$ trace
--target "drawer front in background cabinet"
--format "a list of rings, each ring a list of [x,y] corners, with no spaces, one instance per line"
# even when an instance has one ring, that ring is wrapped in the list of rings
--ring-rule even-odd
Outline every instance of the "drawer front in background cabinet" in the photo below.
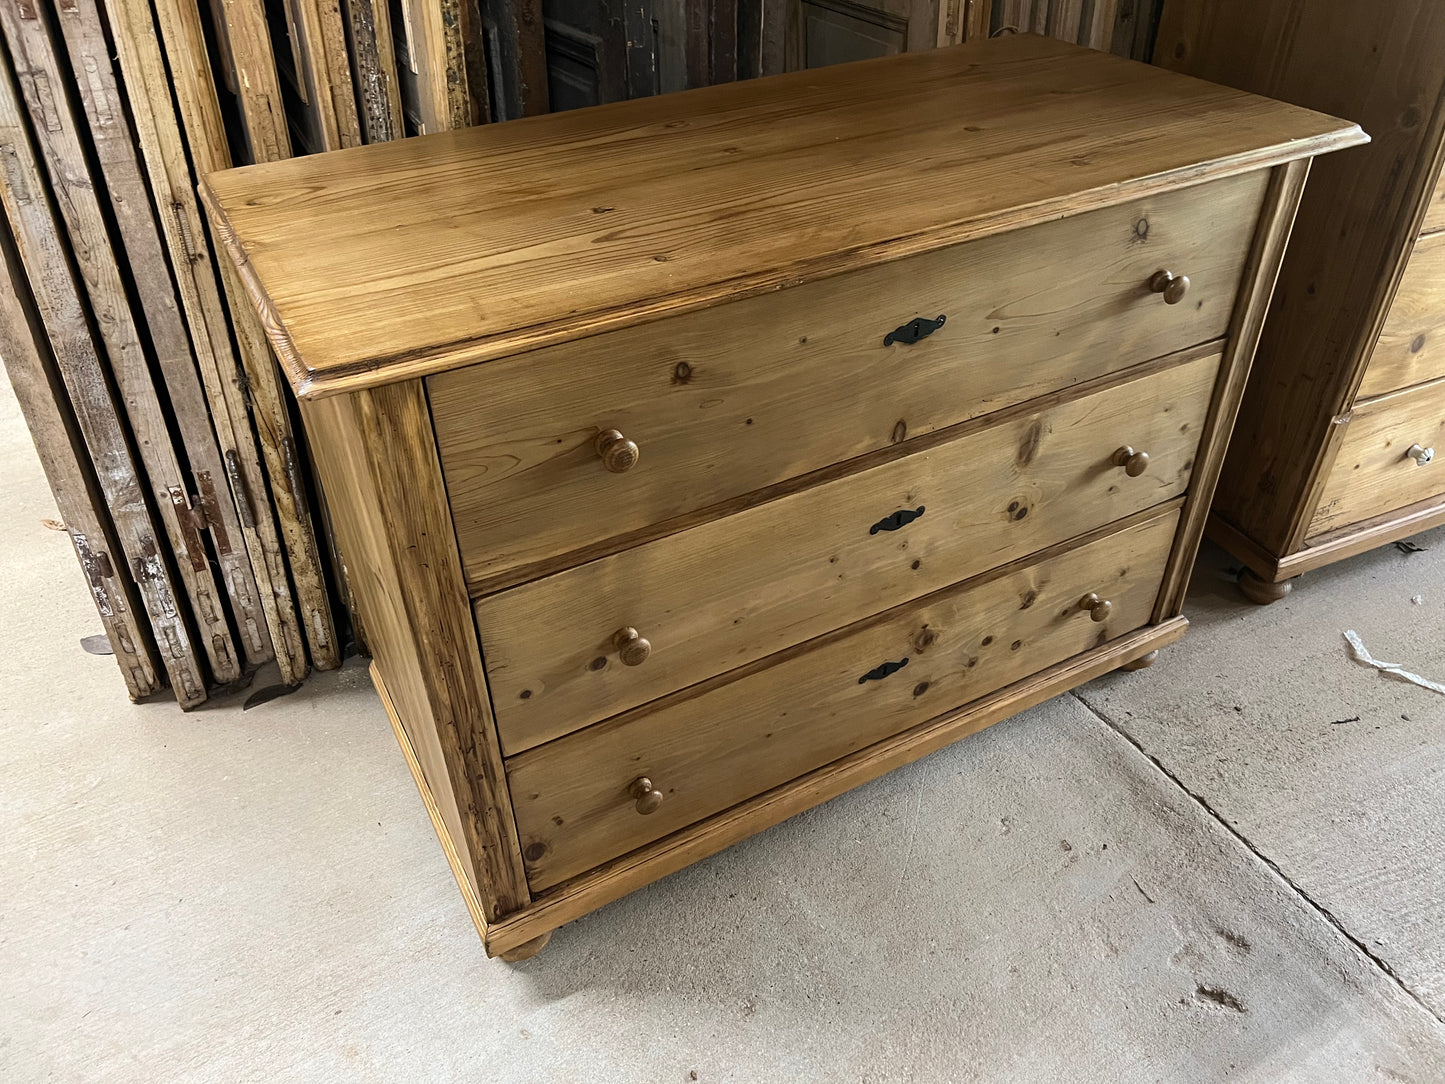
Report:
[[[913,454],[482,599],[474,606],[504,753],[511,754],[1171,499],[1186,490],[1220,360],[1217,348],[1122,385],[1036,410],[1011,410],[1007,419]]]
[[[1445,232],[1421,239],[1416,245],[1389,311],[1384,327],[1370,359],[1357,399],[1372,397],[1424,382],[1445,375]]]
[[[474,595],[573,562],[586,547],[661,524],[772,484],[1223,335],[1268,177],[1261,171],[1005,234],[790,289],[432,377],[428,382],[438,444],[466,575]],[[1147,288],[1152,276],[1166,268],[1192,279],[1188,292],[1174,305]],[[914,319],[943,316],[947,322],[916,342],[884,340]],[[603,460],[597,442],[609,431],[618,432]]]
[[[507,773],[530,884],[535,892],[964,704],[1148,623],[1179,518],[1176,508],[1077,546],[990,573],[807,645],[731,680],[686,691],[655,706],[589,728],[507,760]],[[1099,596],[1094,611],[1080,605],[1090,594]]]
[[[1445,493],[1445,437],[1445,379],[1367,402],[1355,408],[1309,531],[1309,538]]]

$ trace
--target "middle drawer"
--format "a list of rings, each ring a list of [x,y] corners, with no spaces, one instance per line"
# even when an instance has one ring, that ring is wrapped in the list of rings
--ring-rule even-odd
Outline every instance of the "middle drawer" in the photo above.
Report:
[[[1121,385],[1041,409],[1019,409],[946,443],[477,601],[475,611],[504,752],[509,755],[1175,497],[1186,490],[1220,359],[1216,346]],[[1142,454],[1126,464],[1123,449]]]

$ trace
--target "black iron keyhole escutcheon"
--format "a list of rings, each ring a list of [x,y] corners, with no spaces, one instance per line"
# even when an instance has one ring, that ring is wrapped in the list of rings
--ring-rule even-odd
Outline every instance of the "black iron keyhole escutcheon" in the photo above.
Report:
[[[885,337],[883,345],[888,346],[897,343],[911,345],[930,335],[944,325],[947,316],[941,314],[934,320],[918,317],[897,328]]]
[[[899,662],[884,662],[858,679],[858,683],[863,684],[870,680],[881,680],[902,669],[908,664],[910,658],[905,657]]]
[[[874,536],[881,531],[891,532],[897,530],[919,518],[925,513],[925,507],[921,506],[913,510],[904,509],[897,511],[879,521],[870,527],[869,534]]]

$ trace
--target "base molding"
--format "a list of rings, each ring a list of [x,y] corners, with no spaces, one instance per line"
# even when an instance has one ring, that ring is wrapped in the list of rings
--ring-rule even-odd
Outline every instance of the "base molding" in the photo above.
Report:
[[[489,956],[507,955],[601,906],[857,786],[1099,676],[1136,661],[1178,640],[1188,628],[1187,618],[1175,617],[1120,637],[980,699],[850,755],[556,886],[521,910],[488,924],[441,818],[440,812],[376,663],[371,666],[372,678],[467,906]]]
[[[1228,551],[1261,580],[1268,583],[1279,583],[1344,559],[1445,524],[1445,494],[1394,511],[1311,538],[1297,551],[1281,556],[1272,554],[1239,529],[1215,513],[1209,517],[1206,536]]]

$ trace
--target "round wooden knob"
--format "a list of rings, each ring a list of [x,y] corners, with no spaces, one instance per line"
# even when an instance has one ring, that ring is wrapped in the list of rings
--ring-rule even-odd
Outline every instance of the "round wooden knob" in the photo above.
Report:
[[[621,661],[628,666],[639,666],[650,657],[651,645],[649,641],[641,636],[637,629],[630,627],[625,627],[614,633],[613,642],[618,651]]]
[[[640,450],[636,443],[628,439],[617,429],[608,429],[599,433],[595,442],[595,449],[605,469],[613,473],[623,473],[635,466],[640,456]]]
[[[1108,619],[1112,612],[1113,606],[1111,602],[1102,598],[1098,594],[1090,592],[1079,601],[1079,608],[1088,611],[1093,621],[1102,622]]]
[[[656,811],[662,803],[664,796],[659,790],[655,789],[650,778],[643,776],[634,780],[629,788],[629,794],[635,801],[635,809],[639,814],[647,815]]]
[[[1162,294],[1166,303],[1171,305],[1178,304],[1184,297],[1190,286],[1190,279],[1184,275],[1177,275],[1167,270],[1162,270],[1155,273],[1150,280],[1149,287],[1152,292]]]
[[[1414,460],[1417,465],[1423,466],[1431,462],[1435,456],[1435,450],[1415,443],[1406,452],[1406,457]]]
[[[1117,466],[1123,467],[1128,477],[1137,477],[1146,471],[1150,462],[1150,458],[1147,452],[1135,450],[1132,446],[1125,446],[1118,449],[1113,455],[1113,463]]]

